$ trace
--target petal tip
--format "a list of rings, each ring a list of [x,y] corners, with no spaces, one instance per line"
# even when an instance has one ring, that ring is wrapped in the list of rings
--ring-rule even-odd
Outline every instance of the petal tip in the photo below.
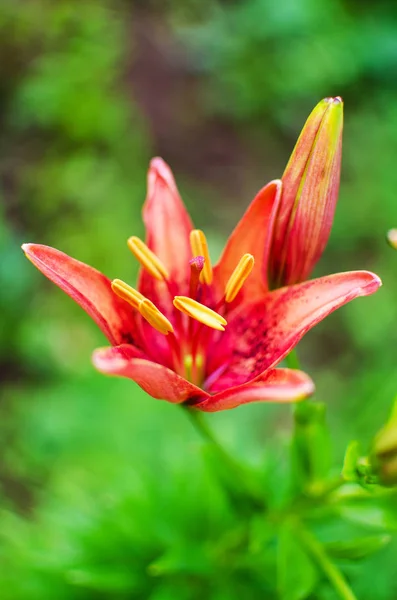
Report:
[[[153,157],[150,161],[150,169],[157,170],[161,170],[166,164],[164,160],[160,157],[156,156],[158,157]]]
[[[274,187],[279,194],[281,193],[282,185],[282,180],[280,179],[273,179],[275,180],[271,180],[265,187],[267,188],[270,187]]]
[[[162,183],[169,187],[172,191],[176,191],[176,186],[173,175],[171,169],[167,163],[160,157],[153,157],[150,162],[148,174],[148,183],[149,191],[154,189],[154,188],[158,183]]]
[[[323,99],[323,103],[324,102],[328,104],[342,105],[344,104],[343,100],[341,96],[338,96],[334,97],[327,97]]]
[[[34,247],[34,244],[30,243],[23,243],[21,246],[22,251],[27,255],[30,253],[32,247]]]
[[[43,246],[39,244],[29,243],[25,243],[21,245],[21,248],[25,255],[27,259],[31,262],[36,266],[37,266],[37,262],[39,259],[40,253],[36,252],[43,248]]]
[[[153,176],[160,177],[167,182],[171,174],[170,168],[166,162],[160,157],[155,157],[151,159],[149,167],[149,173]]]
[[[364,277],[368,280],[361,286],[361,295],[369,295],[375,292],[382,286],[382,282],[381,278],[377,275],[371,272],[367,271],[363,271],[362,273]]]
[[[291,398],[291,402],[297,402],[302,401],[313,395],[315,391],[315,385],[311,377],[304,372],[303,371],[286,368],[284,371],[290,373],[291,377],[296,379],[296,387],[295,396]]]
[[[302,388],[301,393],[299,396],[296,400],[297,401],[301,401],[313,395],[315,391],[315,385],[311,378],[307,376],[307,381],[303,384]]]
[[[274,179],[270,181],[267,185],[271,186],[272,185],[277,186],[275,187],[280,187],[282,185],[282,181],[281,178],[277,178],[279,179]]]

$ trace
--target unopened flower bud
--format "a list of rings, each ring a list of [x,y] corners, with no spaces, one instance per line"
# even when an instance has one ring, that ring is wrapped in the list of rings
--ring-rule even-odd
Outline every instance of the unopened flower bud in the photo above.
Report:
[[[387,236],[387,240],[390,246],[394,248],[395,249],[397,249],[397,229],[392,229],[388,231]]]
[[[270,262],[270,279],[274,287],[294,284],[307,279],[321,255],[327,243],[332,225],[339,188],[341,159],[343,120],[343,103],[340,97],[323,99],[313,110],[305,124],[282,177],[282,194],[274,230]]]

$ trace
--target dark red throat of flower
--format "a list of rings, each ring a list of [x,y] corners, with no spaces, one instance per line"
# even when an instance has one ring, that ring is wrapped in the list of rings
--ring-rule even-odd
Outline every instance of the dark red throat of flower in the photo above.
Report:
[[[169,296],[172,306],[167,312],[174,323],[147,297],[118,278],[111,283],[113,291],[132,306],[146,322],[150,324],[156,331],[166,336],[170,353],[170,362],[176,372],[198,386],[205,387],[205,380],[215,375],[206,372],[206,361],[207,351],[225,329],[227,322],[224,317],[226,306],[235,299],[254,266],[254,257],[249,254],[243,255],[226,284],[222,298],[214,306],[213,273],[207,242],[204,233],[199,230],[192,230],[189,238],[193,256],[189,263],[190,269],[189,296],[174,295],[175,288],[166,267],[159,258],[143,241],[136,237],[131,237],[128,241],[128,246],[143,268],[155,279],[164,283],[164,292]],[[142,345],[144,350],[148,350],[145,336],[142,336]],[[216,310],[207,306],[205,302],[213,306]]]

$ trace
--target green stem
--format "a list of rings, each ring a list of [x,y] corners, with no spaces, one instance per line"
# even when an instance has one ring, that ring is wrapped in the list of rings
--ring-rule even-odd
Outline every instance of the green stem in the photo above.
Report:
[[[329,558],[323,546],[308,530],[303,527],[297,528],[297,532],[303,544],[311,555],[331,584],[337,593],[340,599],[345,600],[357,600],[357,598],[347,583],[342,573]]]
[[[211,443],[223,454],[229,459],[231,460],[225,452],[223,448],[215,437],[213,433],[205,419],[202,412],[196,409],[190,407],[186,405],[182,404],[181,406],[186,409],[188,415],[195,428],[199,433],[206,441]]]
[[[252,506],[256,509],[263,510],[267,507],[264,499],[249,475],[239,463],[235,461],[233,457],[228,454],[213,433],[201,411],[183,404],[181,406],[185,409],[193,425],[203,439],[209,443],[215,450],[219,458],[229,474],[230,478],[239,494],[243,494]],[[216,474],[220,483],[233,501],[234,494],[230,487],[218,473]]]

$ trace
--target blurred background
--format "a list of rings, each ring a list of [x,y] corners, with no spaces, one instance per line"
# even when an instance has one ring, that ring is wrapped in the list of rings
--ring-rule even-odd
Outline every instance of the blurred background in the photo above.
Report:
[[[205,468],[199,439],[181,410],[148,397],[131,381],[107,378],[95,372],[89,360],[93,349],[107,342],[82,310],[26,261],[19,244],[30,241],[52,245],[114,277],[133,283],[138,269],[125,243],[130,234],[143,235],[140,211],[144,199],[148,160],[160,154],[171,166],[196,226],[206,230],[214,260],[237,220],[262,184],[281,175],[306,117],[321,97],[341,95],[345,102],[344,151],[340,197],[330,242],[315,275],[353,269],[371,269],[381,276],[385,285],[375,296],[355,301],[337,312],[307,335],[298,349],[303,367],[317,383],[316,398],[327,403],[335,464],[341,460],[347,442],[355,437],[366,445],[384,421],[397,390],[397,254],[384,243],[386,230],[397,225],[397,7],[387,0],[372,2],[352,0],[287,0],[281,4],[270,0],[124,0],[1,0],[0,9],[0,581],[2,599],[148,598],[156,600],[207,598],[273,598],[274,570],[268,565],[263,580],[253,581],[244,564],[234,560],[231,518],[220,490]],[[207,417],[227,449],[273,481],[285,462],[290,425],[290,408],[258,404]],[[359,599],[395,599],[395,545],[376,556],[351,574]],[[214,551],[212,543],[222,538],[222,544]]]

